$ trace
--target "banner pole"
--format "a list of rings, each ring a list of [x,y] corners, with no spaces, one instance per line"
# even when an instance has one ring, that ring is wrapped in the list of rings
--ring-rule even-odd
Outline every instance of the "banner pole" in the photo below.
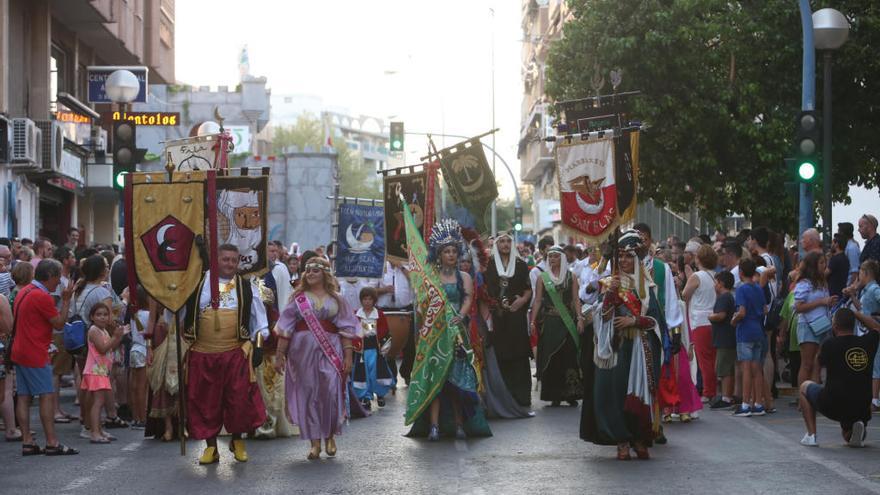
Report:
[[[177,353],[178,387],[178,421],[179,425],[178,430],[180,445],[180,455],[186,456],[186,441],[185,437],[186,423],[186,372],[184,374],[182,352],[182,337],[179,327],[179,312],[173,312],[174,319],[173,326],[175,332]]]

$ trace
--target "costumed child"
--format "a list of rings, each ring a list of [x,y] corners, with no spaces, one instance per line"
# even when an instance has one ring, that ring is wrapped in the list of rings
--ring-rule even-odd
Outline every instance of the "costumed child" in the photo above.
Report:
[[[354,363],[352,373],[352,383],[357,396],[365,409],[370,410],[373,396],[377,397],[377,404],[380,408],[385,406],[385,396],[395,384],[390,365],[382,351],[384,343],[388,341],[389,333],[388,323],[383,312],[375,307],[378,296],[376,290],[372,287],[365,287],[360,290],[359,297],[361,306],[355,313],[361,327],[363,336],[354,341],[355,350]]]
[[[89,313],[89,320],[93,323],[88,332],[88,353],[82,379],[81,388],[88,393],[90,406],[88,419],[91,436],[91,443],[100,444],[110,443],[113,438],[102,430],[101,411],[104,405],[105,390],[112,390],[109,374],[113,364],[113,351],[119,347],[123,336],[127,333],[127,327],[118,325],[112,316],[110,308],[104,302],[98,302],[91,309]]]

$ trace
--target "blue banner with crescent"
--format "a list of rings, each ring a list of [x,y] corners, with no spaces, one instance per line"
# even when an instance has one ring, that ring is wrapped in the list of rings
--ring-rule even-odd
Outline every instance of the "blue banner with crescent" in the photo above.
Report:
[[[344,203],[340,205],[337,236],[338,250],[335,261],[335,273],[337,277],[354,277],[379,278],[384,274],[385,258],[384,208],[379,206],[363,205],[351,203]]]

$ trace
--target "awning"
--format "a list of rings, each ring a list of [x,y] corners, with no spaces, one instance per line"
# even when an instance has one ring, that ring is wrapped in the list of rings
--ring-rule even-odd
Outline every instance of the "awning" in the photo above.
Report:
[[[96,121],[100,121],[101,117],[100,114],[91,109],[91,108],[68,93],[62,92],[57,93],[57,101],[77,113],[90,117]]]

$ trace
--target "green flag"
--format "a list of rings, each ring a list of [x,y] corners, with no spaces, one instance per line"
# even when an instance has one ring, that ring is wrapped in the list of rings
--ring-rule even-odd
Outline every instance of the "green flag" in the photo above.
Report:
[[[415,292],[420,322],[416,354],[408,394],[405,424],[410,425],[425,411],[443,387],[449,370],[454,358],[455,340],[460,328],[447,323],[455,316],[453,308],[448,302],[439,274],[434,266],[427,261],[427,248],[408,208],[401,208],[404,214],[407,243],[410,250],[410,282]]]

